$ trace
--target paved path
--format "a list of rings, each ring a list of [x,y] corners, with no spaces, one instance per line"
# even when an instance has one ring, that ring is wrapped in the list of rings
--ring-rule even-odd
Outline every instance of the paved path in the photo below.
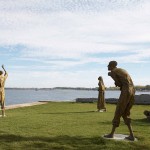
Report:
[[[46,102],[39,102],[27,103],[23,104],[9,105],[4,108],[6,109],[13,109],[22,107],[26,107],[31,106],[45,104],[49,102],[44,101]]]
[[[118,140],[129,141],[131,142],[138,141],[136,137],[134,141],[127,140],[126,137],[130,136],[129,135],[119,134],[114,134],[114,138],[105,138],[103,135],[102,137],[106,139],[114,140]]]

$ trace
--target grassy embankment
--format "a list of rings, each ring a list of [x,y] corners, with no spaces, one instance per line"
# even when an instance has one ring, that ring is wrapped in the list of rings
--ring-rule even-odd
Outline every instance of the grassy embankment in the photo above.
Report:
[[[135,105],[132,110],[132,123],[134,132],[139,141],[137,142],[117,141],[104,139],[101,136],[109,132],[111,128],[111,121],[114,115],[115,105],[107,104],[107,113],[102,113],[94,112],[96,109],[96,104],[89,104],[62,102],[58,103],[52,102],[48,103],[49,104],[23,108],[19,108],[12,110],[6,110],[7,118],[0,118],[0,149],[11,150],[26,149],[24,150],[33,149],[47,149],[51,150],[55,149],[66,150],[76,149],[85,150],[101,150],[99,149],[114,150],[118,149],[123,150],[123,149],[134,150],[146,150],[150,149],[150,122],[148,122],[143,114],[143,111],[150,108],[150,106]],[[128,134],[128,130],[122,121],[120,126],[117,130],[116,133]]]

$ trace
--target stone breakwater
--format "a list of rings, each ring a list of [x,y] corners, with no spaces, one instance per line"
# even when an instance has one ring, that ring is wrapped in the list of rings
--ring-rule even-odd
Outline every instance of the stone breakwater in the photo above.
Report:
[[[142,94],[140,95],[135,95],[135,104],[150,105],[150,94]],[[78,98],[77,97],[76,102],[86,103],[90,103],[97,102],[97,98]],[[108,98],[104,100],[107,102],[105,103],[116,104],[118,100],[117,98]]]

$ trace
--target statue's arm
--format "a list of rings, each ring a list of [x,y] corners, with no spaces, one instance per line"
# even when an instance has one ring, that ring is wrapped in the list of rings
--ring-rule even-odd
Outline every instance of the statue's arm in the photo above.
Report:
[[[115,73],[113,72],[108,72],[108,76],[112,76],[111,77],[115,82],[116,87],[119,86],[117,87],[121,87],[121,84],[118,79]]]
[[[8,76],[7,72],[4,67],[4,65],[2,65],[2,67],[5,73],[4,76]]]

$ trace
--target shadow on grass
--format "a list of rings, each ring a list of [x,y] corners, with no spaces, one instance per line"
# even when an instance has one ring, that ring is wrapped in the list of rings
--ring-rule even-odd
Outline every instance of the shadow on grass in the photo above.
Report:
[[[144,119],[135,119],[131,121],[137,125],[142,126],[149,126],[150,125],[150,121],[146,118],[142,118]]]
[[[150,148],[145,145],[140,145],[134,142],[131,142],[127,144],[127,142],[120,142],[112,140],[107,140],[101,137],[95,137],[89,138],[78,136],[73,136],[73,137],[65,135],[64,136],[48,137],[37,137],[39,136],[27,137],[18,135],[8,134],[2,134],[4,135],[0,135],[0,139],[1,143],[0,148],[3,146],[3,150],[4,149],[14,149],[10,146],[13,146],[15,142],[18,143],[15,149],[19,148],[24,149],[38,149],[36,148],[45,149],[51,149],[49,150],[57,149],[61,149],[59,150],[66,149],[71,149],[84,150],[82,149],[89,150],[95,150],[99,149],[108,150],[113,150],[120,149],[120,147],[123,149],[131,148],[133,149],[140,150],[144,148],[146,150]],[[2,144],[4,144],[4,147],[3,145]]]
[[[69,114],[80,113],[78,114],[83,113],[95,113],[93,112],[97,113],[94,111],[86,111],[84,112],[63,112],[51,113],[40,113],[43,114]]]

